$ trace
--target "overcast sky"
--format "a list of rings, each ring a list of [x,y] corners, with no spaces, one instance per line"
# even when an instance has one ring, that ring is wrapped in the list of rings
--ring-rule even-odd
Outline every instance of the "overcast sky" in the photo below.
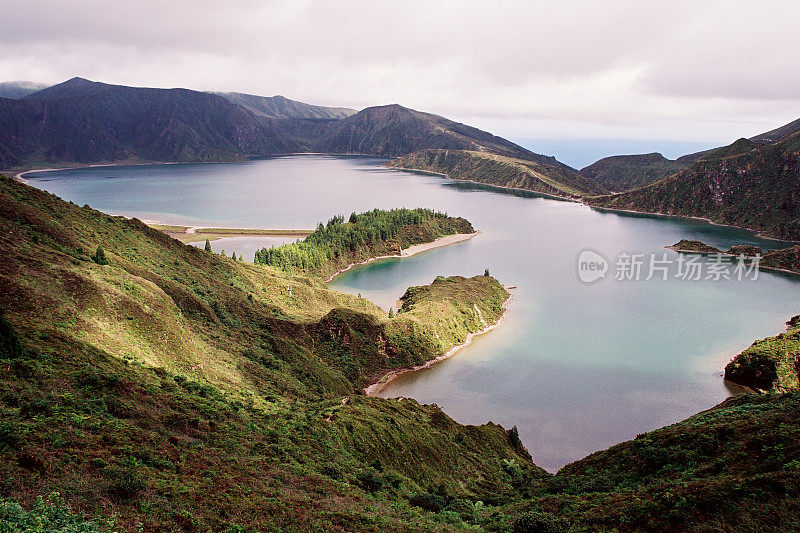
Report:
[[[799,1],[570,1],[329,1],[151,2],[3,0],[0,30],[0,80],[59,82],[76,75],[110,83],[282,95],[311,103],[359,108],[392,102],[466,121],[514,139],[557,139],[602,138],[724,143],[767,130],[800,117],[800,55],[797,42],[800,25]]]

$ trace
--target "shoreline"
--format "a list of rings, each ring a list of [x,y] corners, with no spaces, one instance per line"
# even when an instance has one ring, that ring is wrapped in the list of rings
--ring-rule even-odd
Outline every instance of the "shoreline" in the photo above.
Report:
[[[659,217],[700,221],[713,225],[745,230],[750,232],[756,237],[779,242],[800,243],[800,240],[781,239],[767,235],[764,231],[749,227],[720,223],[708,218],[688,215],[676,215],[659,212],[641,211],[619,208],[614,208],[591,205],[584,196],[562,196],[521,188],[487,184],[475,181],[451,178],[445,173],[391,165],[387,163],[380,165],[385,168],[418,172],[433,175],[441,176],[451,181],[469,183],[504,190],[527,192],[544,198],[581,204],[595,210],[613,213],[623,213]],[[252,156],[245,159],[236,159],[220,161],[204,161],[190,162],[174,161],[120,162],[83,165],[74,165],[50,168],[36,168],[19,171],[14,174],[13,178],[23,183],[29,184],[24,175],[35,172],[48,172],[86,168],[125,166],[168,165],[183,164],[210,164],[233,163],[272,157],[280,157],[300,155],[320,155],[369,157],[379,159],[395,159],[366,154],[354,153],[343,153],[292,152],[265,156]]]
[[[701,251],[685,249],[680,249],[673,246],[665,246],[665,249],[669,249],[678,253],[704,255],[721,255],[733,258],[739,257],[738,255],[723,251]],[[759,261],[758,270],[760,271],[777,272],[796,276],[800,275],[800,271],[795,270],[791,270],[775,267],[762,265]],[[745,259],[749,259],[752,260],[752,256],[745,256]],[[763,259],[764,255],[760,257]]]
[[[58,167],[36,168],[32,168],[20,167],[25,170],[18,171],[13,169],[5,170],[15,179],[26,184],[29,182],[23,176],[26,174],[37,172],[51,172],[69,170],[75,170],[89,168],[127,166],[144,166],[190,164],[220,164],[237,163],[258,160],[264,158],[282,157],[302,155],[322,155],[367,157],[379,159],[388,159],[384,157],[358,153],[305,152],[291,152],[271,155],[258,155],[244,156],[243,158],[217,161],[141,161],[137,160],[87,164],[65,163],[66,166]]]
[[[800,243],[800,240],[782,239],[767,235],[765,231],[745,226],[740,226],[718,222],[706,217],[670,214],[661,212],[637,211],[628,209],[597,206],[591,204],[585,199],[594,197],[576,196],[562,196],[521,188],[482,183],[477,181],[451,178],[448,174],[434,171],[384,164],[386,168],[411,171],[443,177],[451,181],[476,184],[496,189],[526,192],[548,199],[578,203],[595,210],[613,213],[623,213],[648,216],[659,218],[666,218],[702,221],[711,225],[744,230],[750,232],[756,237],[777,242]]]
[[[428,368],[452,357],[460,350],[468,346],[473,342],[474,338],[489,332],[499,327],[506,318],[509,312],[509,303],[513,298],[513,294],[509,293],[509,295],[504,301],[502,305],[503,311],[502,315],[492,324],[488,325],[479,331],[468,333],[464,341],[460,344],[453,346],[445,353],[423,363],[418,365],[388,371],[367,385],[363,390],[364,394],[369,397],[373,397],[381,391],[396,378],[404,374],[417,371]]]
[[[324,280],[324,283],[329,283],[339,275],[357,266],[364,265],[382,259],[410,257],[429,250],[466,241],[481,234],[481,230],[466,234],[453,234],[440,237],[430,242],[411,246],[397,254],[378,256],[360,262],[352,263],[334,273]]]
[[[796,244],[800,243],[800,241],[791,240],[778,238],[770,236],[764,233],[764,230],[759,230],[751,227],[720,223],[709,218],[696,216],[668,214],[660,212],[636,211],[628,209],[594,206],[581,199],[580,203],[592,209],[605,212],[614,213],[623,213],[661,218],[666,218],[701,221],[710,225],[738,229],[747,231],[751,233],[756,237],[767,240]]]
[[[477,184],[485,187],[511,191],[517,191],[529,193],[546,199],[550,199],[558,201],[566,201],[576,203],[584,203],[579,196],[564,196],[527,189],[521,188],[484,183],[472,180],[452,178],[447,174],[439,172],[399,166],[384,164],[384,168],[410,171],[444,177],[450,181],[464,183]]]

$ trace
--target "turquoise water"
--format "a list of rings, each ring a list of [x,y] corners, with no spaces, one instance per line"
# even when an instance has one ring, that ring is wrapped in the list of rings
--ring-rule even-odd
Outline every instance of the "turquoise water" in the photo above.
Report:
[[[516,286],[508,317],[501,327],[481,337],[447,361],[396,379],[380,395],[409,396],[425,403],[436,403],[461,423],[497,422],[509,427],[516,424],[536,463],[551,471],[592,452],[711,407],[736,390],[720,378],[726,362],[755,339],[778,333],[788,317],[800,312],[800,278],[764,272],[755,280],[688,281],[674,278],[676,265],[670,265],[669,280],[615,281],[617,254],[656,254],[674,262],[679,255],[663,248],[683,238],[699,239],[719,247],[748,242],[768,248],[783,244],[756,238],[747,231],[690,221],[599,212],[575,203],[540,198],[531,194],[491,189],[424,174],[382,168],[380,159],[324,156],[293,156],[230,164],[165,165],[94,168],[28,175],[31,183],[81,205],[85,203],[103,211],[172,223],[245,227],[308,228],[334,214],[394,207],[430,207],[468,218],[483,234],[471,240],[403,259],[382,260],[350,271],[335,279],[331,287],[365,296],[388,309],[409,285],[429,283],[438,274],[476,275],[487,269],[507,286]],[[587,284],[578,279],[578,256],[588,248],[611,262],[606,278]]]

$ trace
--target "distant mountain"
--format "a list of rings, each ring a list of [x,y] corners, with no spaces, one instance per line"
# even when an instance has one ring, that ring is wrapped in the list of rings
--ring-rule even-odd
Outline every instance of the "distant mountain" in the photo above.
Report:
[[[254,115],[272,118],[309,119],[341,119],[356,114],[357,110],[346,108],[318,106],[288,99],[282,96],[266,97],[233,92],[231,93],[215,93],[224,97],[233,103],[251,111]]]
[[[770,144],[779,141],[784,137],[800,130],[800,118],[787,124],[769,131],[747,139],[759,144]],[[688,165],[693,163],[712,153],[718,149],[712,149],[685,155],[677,159],[677,161]]]
[[[48,87],[50,85],[40,83],[25,81],[10,81],[6,82],[0,82],[0,98],[19,99]]]
[[[592,206],[707,218],[715,222],[757,229],[773,237],[800,241],[800,130],[770,144],[762,144],[746,139],[741,139],[728,146],[713,151],[682,171],[644,187],[623,193],[590,199]]]
[[[417,111],[395,104],[368,108],[331,126],[330,130],[315,146],[319,152],[365,154],[389,157],[397,157],[419,150],[432,148],[480,151],[524,159],[546,160],[555,165],[562,165],[554,159],[535,154],[511,142],[476,128],[452,121],[437,115]]]
[[[574,170],[563,165],[509,157],[480,151],[433,149],[414,152],[394,160],[388,165],[403,168],[409,168],[443,174],[452,179],[469,181],[501,187],[533,191],[563,197],[581,197],[607,194],[607,190],[595,182],[584,177]]]
[[[749,140],[759,143],[772,143],[777,141],[790,134],[800,131],[800,119],[797,119],[783,126],[759,135],[750,138]]]
[[[609,190],[619,192],[632,189],[646,185],[684,169],[689,165],[668,159],[657,153],[636,155],[621,155],[604,158],[580,170],[580,174],[586,178],[592,180]]]
[[[647,185],[665,177],[687,168],[694,163],[713,154],[717,158],[721,155],[717,152],[725,147],[706,150],[685,155],[680,157],[673,161],[665,158],[659,154],[648,154],[624,156],[615,156],[604,158],[581,170],[581,174],[588,178],[596,181],[610,190],[620,192]],[[747,139],[756,145],[774,143],[791,134],[800,130],[800,118],[785,125],[770,131]]]
[[[437,116],[394,105],[369,108],[354,114],[352,110],[314,106],[278,97],[269,98],[237,93],[215,94],[182,89],[135,88],[94,82],[79,77],[15,100],[0,97],[0,168],[61,164],[176,161],[217,161],[242,159],[247,157],[303,152],[349,153],[388,157],[401,156],[418,150],[438,148],[480,151],[531,161],[570,172],[575,171],[552,158],[533,153],[511,142],[481,130]]]
[[[246,154],[269,154],[295,151],[299,147],[277,133],[272,125],[260,119],[247,110],[218,95],[182,89],[157,89],[116,86],[74,78],[18,100],[0,99],[0,164],[12,166],[61,162],[68,163],[87,163],[140,160],[151,161],[205,161],[237,159]]]

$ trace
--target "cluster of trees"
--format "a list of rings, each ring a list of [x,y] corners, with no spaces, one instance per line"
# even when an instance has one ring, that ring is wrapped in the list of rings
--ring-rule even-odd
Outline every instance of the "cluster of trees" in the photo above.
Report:
[[[333,216],[324,226],[321,222],[315,231],[304,240],[278,247],[260,249],[255,255],[255,263],[273,266],[286,271],[318,269],[330,261],[363,249],[385,252],[387,242],[401,249],[412,245],[430,241],[441,235],[472,232],[472,227],[466,219],[449,217],[447,214],[423,208],[411,209],[402,208],[387,211],[378,209],[360,214],[352,213],[346,223],[342,215]]]

